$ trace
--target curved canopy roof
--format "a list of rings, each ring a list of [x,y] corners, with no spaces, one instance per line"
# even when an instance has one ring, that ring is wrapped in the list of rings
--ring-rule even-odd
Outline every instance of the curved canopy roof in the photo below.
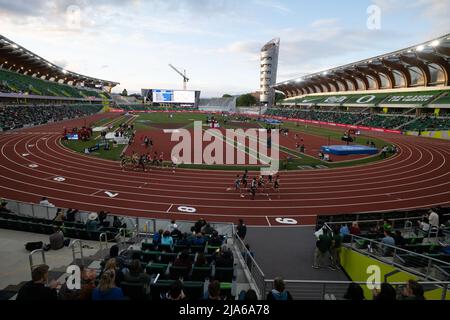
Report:
[[[276,84],[272,88],[284,92],[288,98],[318,93],[373,90],[443,86],[450,86],[450,33],[443,36],[418,45],[379,56],[356,62],[339,67],[319,72]]]
[[[7,68],[20,73],[25,73],[29,75],[37,74],[39,77],[46,76],[46,79],[55,78],[55,81],[62,80],[64,84],[72,81],[73,83],[83,82],[85,87],[96,87],[100,86],[105,87],[114,87],[120,83],[94,78],[66,70],[58,66],[39,56],[1,35],[0,36],[0,65],[11,66]]]

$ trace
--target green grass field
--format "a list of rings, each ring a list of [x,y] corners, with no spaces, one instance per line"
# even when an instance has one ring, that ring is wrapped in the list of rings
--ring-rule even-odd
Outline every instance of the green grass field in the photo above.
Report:
[[[171,118],[168,113],[150,113],[139,115],[133,123],[136,131],[161,129],[161,125],[167,124],[169,128],[178,125],[182,128],[191,128],[194,121],[200,121],[205,122],[208,116],[207,114],[184,113],[173,113]],[[280,161],[280,170],[298,170],[300,166],[325,166],[330,168],[354,166],[373,162],[380,161],[380,155],[345,162],[327,163],[323,162],[318,159],[308,155],[302,154],[295,150],[280,146],[280,151],[291,155],[292,159],[289,163],[285,160]],[[309,125],[299,124],[291,122],[284,122],[283,128],[289,128],[291,133],[305,133],[335,140],[340,140],[343,133],[332,129]],[[179,165],[180,168],[220,170],[259,170],[260,166],[224,165]],[[122,145],[113,147],[111,150],[107,151],[100,149],[90,155],[106,159],[118,161],[125,147],[126,146]],[[77,152],[84,153],[85,148],[92,147],[98,140],[93,140],[89,142],[75,141],[64,141],[63,145]],[[356,138],[355,143],[365,145],[367,140],[374,141],[378,148],[389,143],[382,140],[371,137],[360,136]],[[229,122],[225,126],[223,116],[217,116],[218,120],[223,128],[229,128],[234,129],[240,126],[235,123]],[[113,123],[115,129],[121,123],[126,121],[127,117],[119,117]],[[94,124],[97,126],[105,125],[109,120],[103,119]],[[262,127],[265,125],[252,119],[251,124]],[[244,151],[248,154],[253,152],[246,146]]]

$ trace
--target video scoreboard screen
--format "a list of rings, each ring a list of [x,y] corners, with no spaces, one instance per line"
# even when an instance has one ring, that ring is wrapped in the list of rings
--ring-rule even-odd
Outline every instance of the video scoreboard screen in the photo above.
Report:
[[[170,90],[158,89],[154,89],[149,91],[148,97],[152,102],[157,103],[185,103],[196,104],[196,91],[184,91]]]

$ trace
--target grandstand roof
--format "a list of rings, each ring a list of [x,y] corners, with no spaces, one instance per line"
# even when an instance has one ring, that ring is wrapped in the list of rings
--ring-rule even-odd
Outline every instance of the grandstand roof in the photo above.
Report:
[[[421,87],[444,86],[450,86],[450,33],[438,38],[413,46],[393,52],[349,64],[300,77],[279,83],[272,87],[283,92],[289,97],[303,96],[307,94],[348,91],[358,91]]]
[[[66,70],[54,64],[1,35],[0,36],[0,65],[15,66],[8,68],[14,71],[30,75],[36,74],[39,76],[46,76],[47,79],[54,78],[58,80],[62,79],[64,83],[72,82],[83,82],[85,87],[95,87],[99,86],[106,87],[114,87],[120,83],[94,78]]]

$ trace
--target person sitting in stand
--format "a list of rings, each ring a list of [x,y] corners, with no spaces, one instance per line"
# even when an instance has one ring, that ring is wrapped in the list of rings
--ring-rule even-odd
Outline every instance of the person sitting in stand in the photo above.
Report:
[[[76,214],[80,211],[72,209],[68,209],[66,213],[65,221],[70,222],[75,222],[76,220]]]
[[[55,222],[64,222],[65,218],[65,217],[64,213],[62,209],[57,209],[57,211],[54,219],[52,220]]]
[[[192,261],[189,255],[189,253],[187,249],[184,249],[179,256],[175,261],[173,265],[176,267],[186,267],[190,272],[192,265]]]
[[[165,246],[169,246],[172,247],[173,245],[173,239],[171,235],[170,231],[165,231],[161,239],[161,245]]]
[[[164,230],[160,229],[158,232],[154,233],[153,238],[153,244],[157,245],[161,243],[162,236],[164,232]]]
[[[56,289],[59,285],[59,283],[53,280],[47,287],[46,285],[48,282],[48,277],[49,265],[40,265],[33,268],[32,273],[32,280],[28,282],[20,288],[16,300],[19,301],[46,301],[57,300],[57,291]]]
[[[274,279],[274,288],[267,296],[266,300],[269,301],[283,301],[294,300],[289,292],[290,291],[285,290],[285,285],[284,281],[280,278],[279,277]]]
[[[86,223],[86,230],[89,231],[97,231],[99,227],[98,214],[94,212],[93,212],[88,215],[88,220]]]
[[[361,234],[361,230],[358,224],[358,222],[354,221],[356,222],[353,222],[351,227],[350,229],[350,233],[351,235],[355,235],[359,236]]]
[[[58,250],[64,247],[65,240],[64,239],[64,235],[61,229],[58,227],[59,228],[55,228],[55,232],[49,237],[50,244],[50,248],[53,250]]]

